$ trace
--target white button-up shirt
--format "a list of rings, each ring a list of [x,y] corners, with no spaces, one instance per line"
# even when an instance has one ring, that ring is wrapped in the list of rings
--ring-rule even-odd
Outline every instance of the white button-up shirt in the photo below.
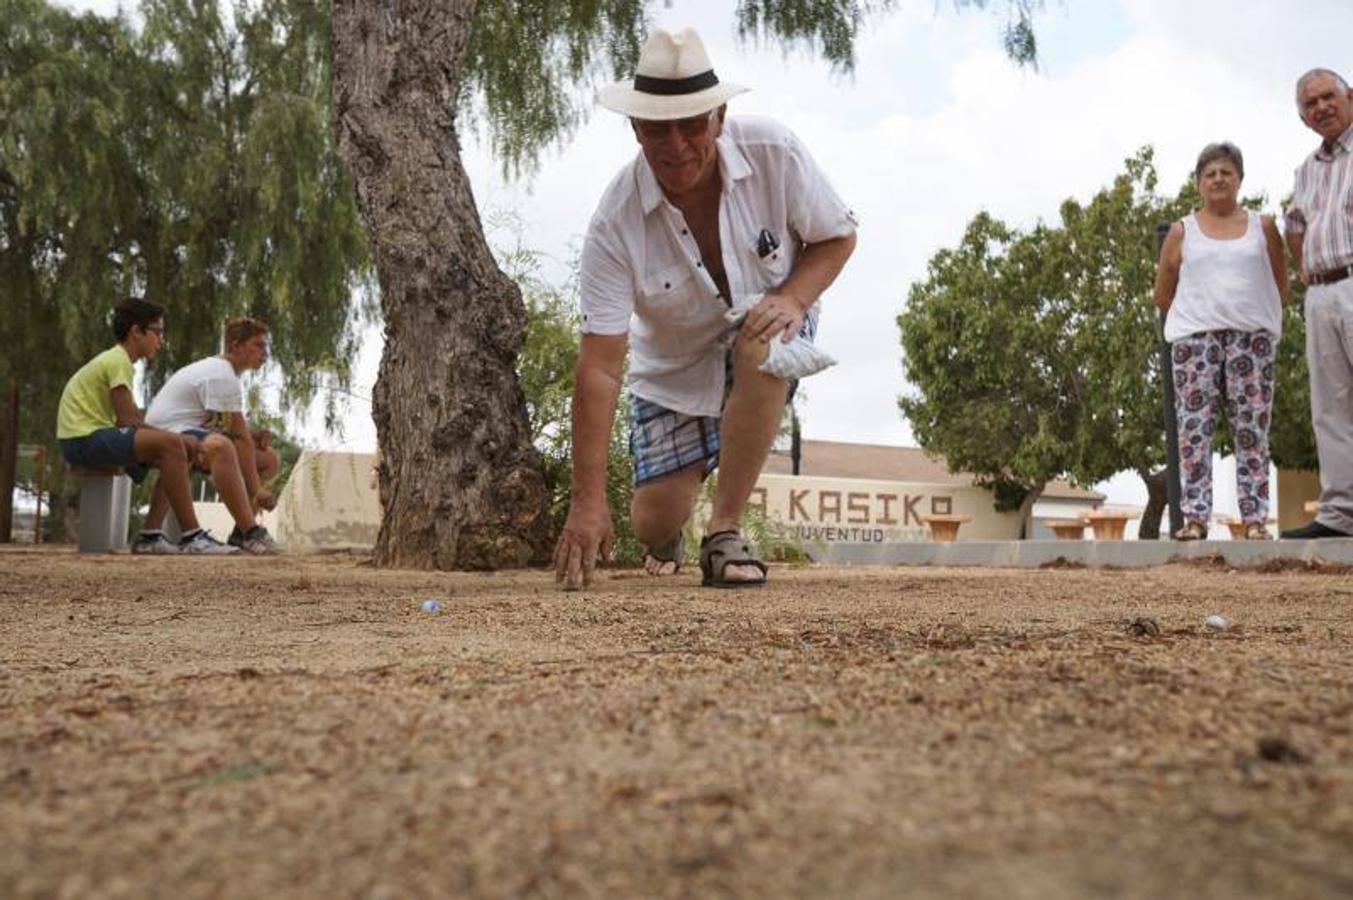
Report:
[[[794,134],[776,122],[758,118],[727,118],[716,146],[722,186],[719,222],[721,252],[731,298],[727,303],[701,260],[699,248],[680,211],[668,202],[641,152],[609,185],[590,223],[582,254],[580,280],[583,333],[630,335],[629,390],[633,395],[689,415],[718,416],[725,391],[725,311],[750,304],[760,294],[775,290],[788,278],[803,246],[853,234],[857,221]]]

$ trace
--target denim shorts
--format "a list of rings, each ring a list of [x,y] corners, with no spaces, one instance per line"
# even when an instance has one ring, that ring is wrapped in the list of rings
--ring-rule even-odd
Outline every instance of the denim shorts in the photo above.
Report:
[[[134,482],[142,482],[150,468],[137,460],[135,452],[135,428],[128,426],[99,429],[84,437],[63,439],[59,440],[64,460],[73,467],[94,468],[121,467]]]

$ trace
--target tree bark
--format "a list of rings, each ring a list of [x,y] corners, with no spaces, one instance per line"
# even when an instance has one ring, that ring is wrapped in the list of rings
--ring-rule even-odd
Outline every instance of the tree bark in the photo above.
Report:
[[[515,366],[527,318],[518,287],[498,269],[484,236],[468,178],[462,166],[454,122],[461,72],[475,12],[475,0],[336,0],[333,17],[335,126],[339,150],[351,174],[376,263],[385,322],[385,346],[372,404],[381,456],[378,472],[384,513],[374,556],[378,565],[438,569],[487,569],[546,560],[552,531],[541,462],[531,442],[526,408]]]
[[[12,542],[13,520],[13,498],[17,477],[18,444],[19,440],[19,410],[20,398],[18,384],[12,381],[5,392],[3,405],[0,409],[0,473],[0,543]]]
[[[1139,524],[1138,540],[1159,540],[1162,517],[1168,505],[1168,474],[1166,468],[1153,472],[1137,470],[1148,490],[1148,501]]]

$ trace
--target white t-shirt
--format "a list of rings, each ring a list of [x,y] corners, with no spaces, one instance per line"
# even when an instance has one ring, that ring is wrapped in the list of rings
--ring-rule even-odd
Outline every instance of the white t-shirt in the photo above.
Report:
[[[197,361],[178,370],[171,376],[154,398],[146,414],[146,423],[154,427],[177,432],[192,428],[201,428],[210,425],[214,413],[241,413],[245,411],[243,385],[230,362],[221,356],[213,356]]]
[[[1233,239],[1214,239],[1203,233],[1193,213],[1183,219],[1182,262],[1175,296],[1167,316],[1164,331],[1165,341],[1172,342],[1196,333],[1222,330],[1267,331],[1276,339],[1280,336],[1282,320],[1281,300],[1275,280],[1260,215],[1252,211],[1248,215],[1247,231],[1243,236]]]
[[[580,273],[582,332],[600,334],[630,334],[629,390],[636,396],[688,415],[719,415],[725,387],[725,314],[729,308],[702,262],[694,235],[689,233],[682,213],[668,202],[641,152],[608,186],[591,221],[583,249]],[[857,221],[792,131],[769,119],[727,118],[716,145],[723,193],[719,216],[721,250],[733,307],[749,306],[758,295],[783,285],[799,256],[801,243],[814,243],[853,234]],[[817,305],[808,314],[816,322]]]

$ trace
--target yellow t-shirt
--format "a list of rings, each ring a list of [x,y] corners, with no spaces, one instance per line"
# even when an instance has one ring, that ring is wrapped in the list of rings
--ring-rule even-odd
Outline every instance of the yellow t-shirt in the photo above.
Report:
[[[84,437],[100,429],[115,426],[117,421],[111,395],[111,390],[122,385],[131,390],[134,374],[133,364],[126,350],[119,344],[97,355],[74,374],[64,388],[58,407],[57,438],[63,439]]]

